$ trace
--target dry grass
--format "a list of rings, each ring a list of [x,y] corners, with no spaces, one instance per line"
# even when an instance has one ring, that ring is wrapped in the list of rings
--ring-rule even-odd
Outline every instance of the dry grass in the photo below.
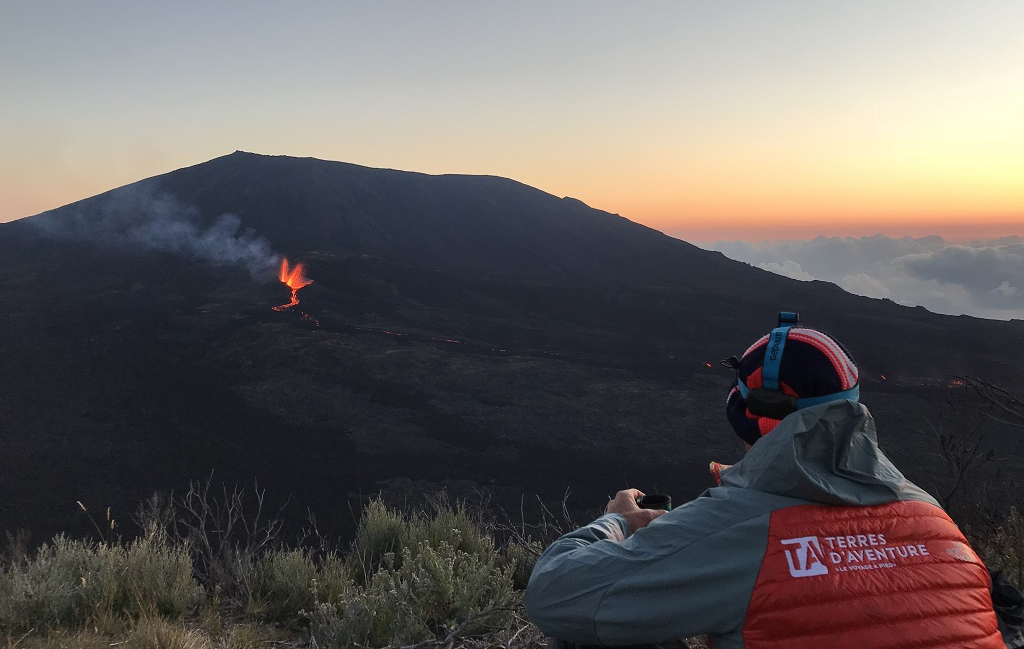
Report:
[[[199,630],[191,629],[181,623],[175,623],[159,617],[144,617],[136,621],[128,637],[123,643],[124,649],[213,649],[214,643],[210,637]]]
[[[528,529],[485,524],[463,506],[438,499],[431,510],[397,511],[375,500],[364,511],[356,541],[347,557],[330,550],[269,548],[238,566],[239,582],[230,589],[244,600],[221,601],[218,591],[201,590],[195,580],[187,542],[177,546],[166,535],[155,534],[127,543],[107,539],[100,544],[59,537],[34,553],[14,553],[0,568],[0,638],[8,649],[214,649],[262,649],[292,647],[315,649],[443,649],[545,649],[548,641],[526,617],[521,602],[523,586],[542,543],[532,540]],[[1013,508],[1001,526],[980,548],[991,563],[1019,578],[1024,554],[1024,517]],[[667,649],[708,649],[704,638],[688,638],[663,647]],[[508,546],[495,542],[495,530],[510,541]]]
[[[308,638],[301,634],[290,633],[284,630],[260,624],[235,623],[226,627],[223,633],[211,633],[194,624],[174,622],[158,617],[143,617],[133,623],[131,628],[117,633],[108,633],[95,629],[87,629],[76,632],[58,631],[43,634],[27,633],[20,636],[9,636],[4,639],[6,649],[215,649],[266,649],[270,647],[296,647],[308,644]]]

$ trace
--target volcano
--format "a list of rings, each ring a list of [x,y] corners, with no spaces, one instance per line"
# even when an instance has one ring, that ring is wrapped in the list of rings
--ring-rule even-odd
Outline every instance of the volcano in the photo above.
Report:
[[[717,365],[772,327],[779,309],[800,311],[806,324],[829,331],[846,343],[862,368],[863,398],[878,418],[882,444],[909,475],[927,486],[934,477],[925,457],[932,441],[924,421],[948,395],[953,374],[975,374],[1021,392],[1019,369],[1024,323],[944,316],[846,293],[832,284],[790,280],[707,251],[571,198],[560,198],[511,180],[487,176],[429,175],[325,161],[239,152],[127,186],[0,227],[0,335],[0,431],[6,451],[0,458],[0,527],[48,533],[86,524],[75,501],[127,510],[155,491],[179,491],[192,479],[252,482],[317,513],[320,524],[341,529],[352,521],[347,502],[376,493],[413,493],[440,486],[466,491],[485,489],[515,502],[524,493],[560,498],[570,488],[581,510],[628,484],[688,498],[708,485],[707,461],[736,459],[739,449],[720,412],[731,377]],[[1005,437],[1001,453],[1024,458],[1015,437]],[[302,312],[282,306],[300,290]]]

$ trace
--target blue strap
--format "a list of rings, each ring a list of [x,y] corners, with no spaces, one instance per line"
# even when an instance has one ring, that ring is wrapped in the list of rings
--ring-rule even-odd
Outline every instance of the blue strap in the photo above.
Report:
[[[796,403],[797,409],[801,409],[837,400],[845,399],[852,401],[859,401],[859,383],[848,389],[840,392],[827,395],[816,397],[797,399]]]
[[[789,330],[798,325],[799,315],[795,312],[779,312],[779,326],[769,334],[762,366],[762,389],[781,392],[779,380],[780,364]],[[797,410],[838,400],[844,400],[859,401],[859,383],[846,390],[817,397],[795,399],[795,406]],[[747,399],[750,389],[737,375],[737,388],[742,398]]]
[[[750,390],[741,379],[737,378],[737,388],[742,398],[746,400]]]
[[[845,399],[853,401],[859,401],[859,383],[848,389],[835,393],[830,394],[817,397],[801,398],[796,399],[796,405],[797,409],[801,409],[837,400],[841,400]],[[737,380],[737,388],[742,398],[746,400],[751,389],[741,380]]]
[[[762,385],[763,389],[779,391],[779,378],[780,364],[788,333],[792,325],[779,326],[771,332],[767,341],[762,369]]]

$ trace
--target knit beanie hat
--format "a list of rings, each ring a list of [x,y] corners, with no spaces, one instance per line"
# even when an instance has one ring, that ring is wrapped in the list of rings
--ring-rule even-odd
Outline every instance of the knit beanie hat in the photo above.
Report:
[[[843,345],[826,333],[812,329],[795,326],[788,329],[780,328],[762,337],[749,347],[740,360],[734,357],[725,363],[736,369],[736,379],[727,397],[726,411],[729,422],[740,437],[751,445],[775,428],[788,412],[838,399],[858,400],[858,370],[854,361]],[[777,359],[778,385],[776,390],[766,390],[764,373],[766,352],[771,338],[774,352],[782,357]],[[773,403],[768,409],[761,404],[765,398]],[[780,331],[782,343],[779,347]]]

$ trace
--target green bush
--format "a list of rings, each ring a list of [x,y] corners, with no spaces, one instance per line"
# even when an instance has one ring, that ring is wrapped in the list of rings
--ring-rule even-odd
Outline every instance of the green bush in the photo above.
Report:
[[[1024,587],[1024,515],[1015,507],[1011,507],[1005,518],[981,535],[971,534],[971,543],[990,569],[1003,571],[1008,580],[1020,587]]]
[[[415,552],[405,549],[401,570],[380,573],[375,577],[388,592],[397,592],[412,618],[420,623],[428,636],[442,634],[463,626],[464,634],[475,635],[504,624],[508,616],[506,610],[516,599],[513,589],[511,570],[500,565],[495,554],[472,554],[453,548],[441,540],[436,547],[422,542]],[[494,612],[506,612],[498,616]]]
[[[354,580],[352,572],[347,562],[343,558],[332,552],[327,554],[321,561],[313,592],[315,603],[321,603],[334,604],[344,599],[351,591],[354,585]]]
[[[32,554],[23,553],[0,569],[0,634],[34,633],[49,646],[64,645],[62,638],[121,636],[124,646],[198,649],[226,642],[230,647],[263,643],[262,622],[272,622],[268,628],[295,631],[296,625],[308,623],[313,638],[323,647],[379,646],[458,638],[486,638],[488,643],[511,629],[517,611],[521,613],[520,593],[538,550],[535,544],[513,543],[497,548],[491,529],[461,506],[437,498],[430,509],[403,514],[376,500],[366,506],[350,554],[300,549],[270,549],[269,544],[237,551],[230,543],[209,556],[196,553],[191,536],[171,533],[174,520],[148,523],[143,537],[130,542],[74,540],[61,534]],[[210,565],[229,565],[238,575],[229,597],[223,594],[224,581],[211,581],[209,597],[197,579]],[[239,612],[256,624],[249,632],[237,624],[225,631],[221,613],[236,619]],[[209,558],[229,558],[230,562],[210,562]],[[189,630],[198,624],[205,632]]]
[[[245,613],[252,618],[276,622],[293,623],[299,620],[301,612],[311,610],[315,603],[314,589],[317,582],[318,570],[307,550],[281,550],[267,552],[251,567],[245,579],[247,598]]]
[[[462,637],[477,636],[505,626],[518,597],[513,587],[511,570],[484,556],[467,554],[441,542],[436,549],[423,542],[415,552],[403,547],[401,567],[384,564],[363,587],[350,581],[348,589],[332,604],[323,602],[314,610],[311,617],[313,635],[320,646],[347,647],[355,645],[381,646],[419,642],[432,637],[444,637],[458,628]]]
[[[472,555],[478,554],[489,555],[494,551],[494,538],[484,530],[481,523],[469,514],[461,504],[452,509],[446,504],[440,504],[440,509],[432,515],[422,515],[410,521],[411,537],[406,546],[411,548],[423,543],[433,548],[437,548],[444,544],[448,544],[452,550]]]
[[[514,588],[520,591],[525,590],[534,566],[544,547],[540,542],[530,540],[525,542],[510,542],[504,547],[502,558],[504,563],[511,571]]]
[[[112,544],[95,544],[58,535],[52,543],[44,545],[26,562],[8,567],[0,579],[0,627],[9,630],[31,629],[78,628],[88,623],[103,623],[122,618],[135,619],[147,614],[155,614],[174,619],[195,608],[202,600],[203,592],[194,579],[191,561],[185,549],[170,547],[154,538],[141,538],[128,545]]]
[[[113,590],[118,596],[115,612],[123,612],[134,618],[153,610],[166,618],[176,619],[196,608],[204,599],[204,592],[195,579],[192,562],[185,548],[168,546],[158,539],[140,538],[131,543],[127,548],[113,546],[107,577],[115,582]]]
[[[349,563],[357,580],[363,584],[380,566],[386,556],[395,554],[406,544],[409,533],[408,521],[398,512],[385,506],[378,498],[368,504],[363,513],[356,532],[356,537],[348,557]]]
[[[386,557],[390,557],[398,568],[401,564],[403,547],[415,551],[422,542],[435,549],[442,543],[448,544],[452,549],[469,554],[482,554],[490,556],[495,552],[494,539],[472,515],[461,504],[451,505],[442,498],[435,500],[432,512],[419,511],[404,515],[396,510],[388,507],[378,499],[371,501],[364,510],[349,557],[349,564],[358,582],[363,583],[379,569]]]
[[[51,544],[45,544],[25,563],[12,566],[3,573],[0,588],[0,624],[4,629],[16,631],[38,628],[75,627],[84,624],[91,611],[90,593],[95,589],[95,583],[89,579],[100,571],[102,560],[95,548],[80,541],[75,541],[59,534]]]
[[[419,512],[404,516],[374,500],[364,512],[346,571],[335,566],[330,576],[325,563],[320,589],[329,596],[318,593],[316,606],[310,613],[312,635],[320,646],[340,647],[409,644],[459,631],[460,637],[477,636],[505,626],[520,597],[513,586],[518,560],[510,554],[496,551],[492,537],[462,508],[440,507],[432,517]]]

